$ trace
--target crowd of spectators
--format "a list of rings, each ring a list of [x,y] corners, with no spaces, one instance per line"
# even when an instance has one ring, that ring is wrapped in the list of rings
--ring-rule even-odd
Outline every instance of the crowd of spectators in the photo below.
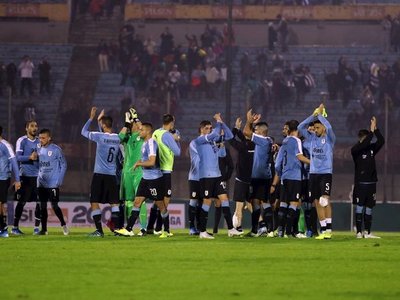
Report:
[[[124,99],[129,99],[133,104],[140,105],[150,115],[159,115],[161,111],[165,113],[168,98],[170,105],[169,110],[176,113],[180,98],[192,97],[201,99],[205,95],[210,98],[220,99],[227,73],[225,61],[225,52],[229,43],[234,47],[234,32],[229,32],[226,23],[221,30],[214,26],[206,25],[204,32],[199,36],[193,35],[186,35],[187,45],[176,44],[173,33],[166,27],[157,40],[153,36],[144,37],[135,32],[134,26],[127,24],[121,28],[118,38],[118,43],[101,41],[98,46],[98,54],[100,70],[104,72],[111,71],[119,71],[121,75],[120,85],[124,87]]]

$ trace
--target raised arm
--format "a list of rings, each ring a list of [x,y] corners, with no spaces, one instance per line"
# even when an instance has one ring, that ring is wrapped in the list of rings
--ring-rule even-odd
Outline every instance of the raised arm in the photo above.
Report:
[[[221,123],[217,121],[216,125],[210,134],[200,136],[195,139],[195,143],[198,144],[205,144],[207,143],[216,141],[220,136],[221,127]]]
[[[229,140],[233,139],[234,136],[232,132],[228,126],[224,123],[221,123],[221,127],[224,132],[225,140],[225,141],[229,141]]]
[[[315,120],[315,116],[313,115],[310,116],[299,124],[298,126],[298,130],[301,135],[306,139],[311,137],[312,135],[313,134],[308,131],[309,124]]]
[[[89,129],[90,125],[94,118],[96,113],[97,109],[96,107],[92,107],[91,110],[90,115],[88,120],[84,125],[81,131],[81,134],[85,137],[89,139],[90,139],[90,133]]]
[[[326,133],[328,138],[330,139],[332,143],[335,143],[336,141],[336,137],[334,133],[331,125],[327,119],[323,116],[320,114],[318,114],[317,119],[323,124],[326,129]]]
[[[376,155],[383,146],[385,142],[384,138],[380,131],[377,127],[377,121],[375,116],[373,116],[371,120],[371,132],[376,135],[377,141],[373,144],[375,155]]]
[[[364,139],[362,142],[357,142],[351,149],[351,153],[353,157],[356,156],[363,151],[369,147],[371,143],[373,137],[373,133],[371,132],[369,132],[369,133]]]

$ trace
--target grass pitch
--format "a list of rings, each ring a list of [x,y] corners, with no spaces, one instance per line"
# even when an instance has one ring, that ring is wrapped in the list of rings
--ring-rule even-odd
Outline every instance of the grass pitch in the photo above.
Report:
[[[221,231],[214,240],[203,240],[188,235],[186,231],[175,231],[175,237],[162,240],[154,236],[126,238],[107,235],[103,238],[87,238],[88,229],[72,228],[71,236],[63,236],[59,228],[51,229],[48,236],[31,236],[32,228],[25,230],[25,236],[0,239],[0,283],[0,299],[189,299],[324,299],[400,299],[400,235],[384,233],[381,240],[364,239],[357,240],[349,233],[335,233],[333,240],[318,241],[313,239],[228,238],[225,231]]]

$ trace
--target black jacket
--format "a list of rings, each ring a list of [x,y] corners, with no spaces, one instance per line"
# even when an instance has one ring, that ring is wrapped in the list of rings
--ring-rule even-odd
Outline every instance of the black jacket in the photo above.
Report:
[[[378,181],[376,168],[375,157],[384,144],[385,143],[384,138],[377,128],[374,132],[370,132],[365,139],[361,143],[359,142],[351,148],[351,152],[355,165],[355,170],[354,183],[370,183]],[[377,139],[376,143],[371,143],[374,133]]]
[[[236,165],[236,178],[244,182],[250,183],[251,179],[253,163],[255,144],[250,140],[246,139],[241,131],[233,127],[232,131],[234,138],[228,141],[232,146],[238,153],[238,159]]]

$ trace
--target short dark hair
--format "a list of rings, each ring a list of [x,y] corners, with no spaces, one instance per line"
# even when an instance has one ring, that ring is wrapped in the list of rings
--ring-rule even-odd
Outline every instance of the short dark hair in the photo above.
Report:
[[[153,130],[153,126],[152,123],[148,122],[145,122],[141,124],[143,126],[141,127],[146,127],[151,129],[152,130]]]
[[[40,130],[39,133],[40,134],[46,134],[50,136],[51,136],[51,131],[49,129],[45,128],[44,128]]]
[[[313,125],[318,124],[322,124],[320,120],[315,120],[313,123]]]
[[[288,121],[284,124],[288,126],[288,130],[290,134],[291,133],[297,130],[298,128],[299,122],[296,120],[292,120]]]
[[[32,119],[33,120],[30,120],[26,121],[25,126],[26,129],[31,123],[36,123],[36,121]]]
[[[314,122],[315,124],[314,120],[312,123],[311,121],[308,125],[308,127],[313,126],[314,126]]]
[[[2,135],[3,129],[1,125],[0,128],[0,137]]]
[[[368,135],[369,133],[370,132],[366,129],[360,129],[358,133],[358,137],[361,138]]]
[[[163,124],[163,125],[167,125],[174,121],[175,121],[175,119],[173,115],[169,114],[165,114],[164,116],[163,114],[163,120],[162,118]]]
[[[99,120],[108,128],[112,128],[113,124],[113,119],[109,116],[104,116]]]

